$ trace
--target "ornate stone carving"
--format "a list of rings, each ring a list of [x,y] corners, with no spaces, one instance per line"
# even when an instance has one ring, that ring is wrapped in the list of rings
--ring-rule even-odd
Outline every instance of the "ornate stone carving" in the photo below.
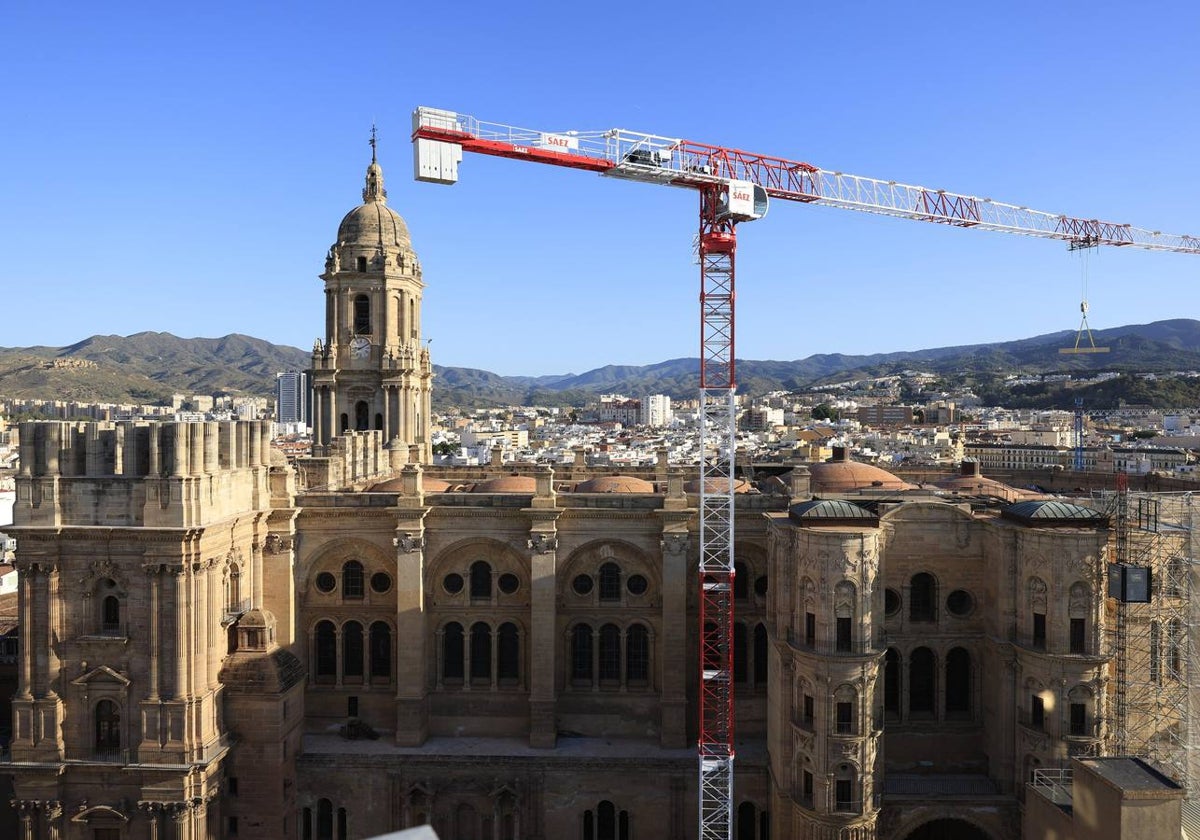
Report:
[[[293,544],[292,539],[283,537],[277,534],[271,533],[265,537],[262,547],[263,553],[274,555],[282,554],[291,551]]]
[[[402,536],[394,537],[393,542],[394,546],[402,553],[409,554],[419,551],[424,547],[424,542],[423,537],[406,532]]]
[[[1047,603],[1047,588],[1046,583],[1039,578],[1031,578],[1028,584],[1028,592],[1030,607],[1036,611],[1045,611]]]
[[[687,534],[669,533],[663,535],[661,542],[661,550],[665,556],[678,557],[686,554],[690,540]]]
[[[556,536],[549,533],[539,532],[531,535],[527,542],[527,547],[531,550],[538,554],[546,554],[557,550],[558,542]]]

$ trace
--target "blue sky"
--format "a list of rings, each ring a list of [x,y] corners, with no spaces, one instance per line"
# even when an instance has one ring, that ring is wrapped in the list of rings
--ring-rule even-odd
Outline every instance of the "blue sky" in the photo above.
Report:
[[[28,3],[7,5],[0,45],[4,116],[0,123],[0,276],[6,292],[0,346],[63,345],[96,334],[153,330],[208,337],[238,332],[308,348],[323,324],[322,261],[342,215],[359,201],[371,122],[377,122],[390,202],[407,220],[425,272],[424,330],[437,364],[484,368],[505,374],[548,374],[698,355],[698,271],[690,256],[698,204],[693,194],[524,163],[470,156],[453,188],[411,181],[410,113],[416,105],[443,107],[492,121],[548,130],[626,128],[810,161],[820,167],[993,198],[1048,211],[1200,236],[1200,169],[1197,164],[1200,3],[1123,3],[468,3],[226,4]],[[1059,243],[776,202],[768,218],[738,232],[738,356],[791,360],[815,353],[866,353],[1009,339],[1077,327],[1083,261]],[[1199,315],[1200,257],[1111,248],[1090,255],[1088,276],[1092,328]]]

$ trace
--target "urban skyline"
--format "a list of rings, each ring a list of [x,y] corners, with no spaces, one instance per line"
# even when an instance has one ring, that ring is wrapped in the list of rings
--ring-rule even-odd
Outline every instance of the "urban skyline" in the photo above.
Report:
[[[24,307],[57,306],[55,322],[6,324],[5,345],[64,344],[97,332],[170,331],[180,335],[246,333],[302,348],[311,344],[328,207],[352,204],[371,122],[376,121],[392,205],[409,221],[428,285],[427,329],[437,363],[533,375],[694,355],[696,270],[689,259],[696,207],[684,194],[483,158],[464,161],[462,182],[450,191],[410,181],[409,113],[423,103],[531,127],[597,129],[620,126],[810,160],[817,165],[1178,233],[1196,233],[1195,174],[1186,166],[1195,117],[1180,107],[1199,66],[1188,41],[1200,11],[1181,3],[1139,19],[1020,4],[1003,13],[968,8],[944,12],[878,9],[866,30],[852,12],[747,8],[742,19],[809,33],[801,62],[767,36],[749,37],[747,52],[704,56],[689,38],[663,39],[657,26],[609,27],[600,43],[579,16],[522,11],[453,32],[453,63],[438,38],[383,36],[349,60],[336,44],[362,44],[361,31],[423,33],[431,22],[385,6],[330,19],[315,6],[301,6],[284,22],[265,12],[216,8],[139,17],[126,10],[16,11],[4,54],[21,122],[0,143],[14,168],[0,226],[9,233],[7,277]],[[807,208],[776,206],[764,222],[745,228],[739,253],[739,353],[750,358],[800,358],[818,352],[871,352],[997,340],[1076,327],[1083,260],[1056,245]],[[1092,328],[1185,316],[1177,292],[1195,274],[1184,257],[1111,249],[1088,258]],[[523,333],[531,322],[545,325],[541,341],[495,341],[498,322]],[[579,334],[576,322],[584,311],[597,332],[621,325],[621,342]],[[177,305],[132,307],[108,301],[165,294]],[[781,299],[800,314],[803,330],[780,324]],[[623,70],[614,55],[632,56],[645,70]]]

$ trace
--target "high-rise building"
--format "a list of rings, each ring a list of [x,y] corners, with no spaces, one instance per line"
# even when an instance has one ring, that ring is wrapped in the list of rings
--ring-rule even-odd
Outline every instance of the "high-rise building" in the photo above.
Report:
[[[669,425],[673,419],[673,415],[670,396],[659,394],[644,396],[641,401],[641,416],[640,421],[642,425],[652,427],[661,427]]]
[[[310,395],[307,371],[285,371],[277,374],[275,391],[276,407],[276,421],[280,423],[302,424],[307,425],[309,421],[308,406]]]

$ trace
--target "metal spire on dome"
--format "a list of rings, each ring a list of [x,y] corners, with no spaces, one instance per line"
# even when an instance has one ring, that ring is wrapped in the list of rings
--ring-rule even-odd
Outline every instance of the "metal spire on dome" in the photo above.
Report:
[[[372,149],[372,160],[367,170],[366,181],[362,194],[364,203],[376,203],[385,204],[387,195],[384,185],[382,170],[377,161],[377,131],[373,122],[369,143]]]

